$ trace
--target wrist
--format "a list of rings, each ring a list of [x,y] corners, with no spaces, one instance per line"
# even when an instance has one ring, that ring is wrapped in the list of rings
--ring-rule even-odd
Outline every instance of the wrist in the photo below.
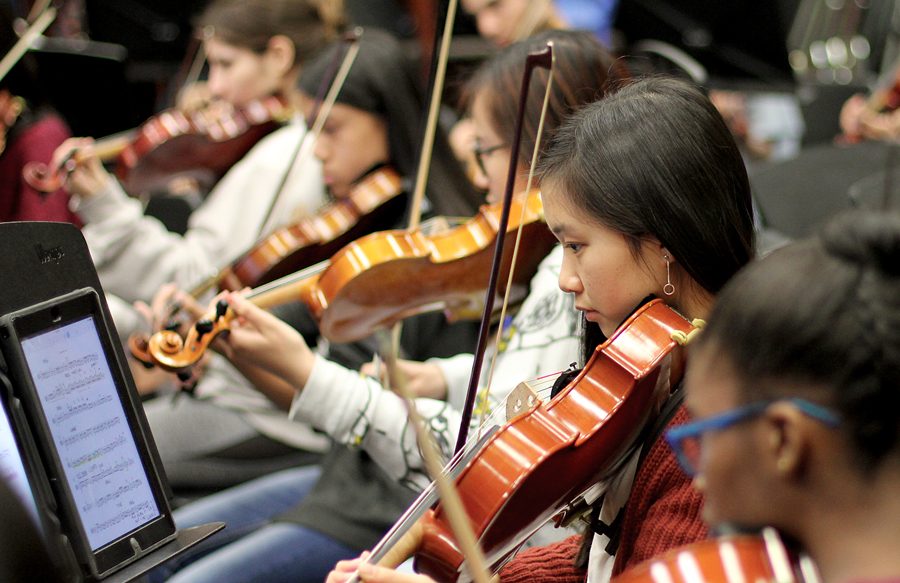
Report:
[[[294,359],[292,359],[293,363],[291,370],[282,375],[293,386],[298,393],[302,391],[308,382],[314,366],[316,362],[316,355],[304,344],[302,348],[298,350]]]

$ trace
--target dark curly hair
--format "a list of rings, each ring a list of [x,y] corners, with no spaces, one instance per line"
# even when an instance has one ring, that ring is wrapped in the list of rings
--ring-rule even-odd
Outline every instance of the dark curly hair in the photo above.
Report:
[[[743,271],[724,288],[698,344],[712,346],[734,366],[746,401],[787,396],[778,393],[790,389],[836,410],[843,417],[842,425],[858,454],[856,459],[864,471],[871,471],[900,446],[900,214],[855,212],[834,218],[816,237],[781,249]]]

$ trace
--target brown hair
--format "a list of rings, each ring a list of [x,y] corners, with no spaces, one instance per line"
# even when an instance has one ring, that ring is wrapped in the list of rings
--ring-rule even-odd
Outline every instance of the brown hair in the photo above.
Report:
[[[196,21],[196,27],[205,35],[213,35],[226,43],[260,53],[265,51],[271,38],[277,35],[284,35],[292,41],[296,51],[295,64],[303,63],[334,39],[344,25],[343,0],[214,0],[204,11]]]
[[[628,77],[627,69],[611,55],[590,32],[552,29],[509,46],[481,66],[463,90],[463,104],[470,109],[475,95],[483,95],[496,134],[511,140],[515,130],[517,109],[513,104],[517,101],[524,72],[527,55],[543,49],[549,40],[554,43],[555,71],[542,142],[544,151],[561,123],[577,109],[602,97],[611,86],[615,87]],[[537,130],[546,87],[548,73],[546,69],[538,69],[533,73],[525,114],[520,159],[523,164],[529,165],[537,135]]]

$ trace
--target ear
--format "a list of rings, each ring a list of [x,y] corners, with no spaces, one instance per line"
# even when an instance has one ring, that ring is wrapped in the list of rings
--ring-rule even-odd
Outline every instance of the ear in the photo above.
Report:
[[[658,246],[658,253],[660,257],[662,262],[668,262],[671,266],[675,266],[677,263],[677,261],[673,255],[662,243],[656,242],[655,245]]]
[[[809,432],[808,419],[795,407],[787,402],[776,402],[769,406],[764,415],[763,431],[765,432],[762,450],[766,458],[763,465],[771,467],[774,473],[782,479],[798,479],[805,471],[811,447],[811,436]]]
[[[296,50],[293,42],[286,35],[275,35],[269,39],[265,53],[266,58],[274,65],[274,69],[282,75],[286,75],[295,65]]]

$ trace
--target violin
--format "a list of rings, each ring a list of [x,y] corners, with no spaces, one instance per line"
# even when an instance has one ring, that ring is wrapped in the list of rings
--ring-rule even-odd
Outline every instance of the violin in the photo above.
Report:
[[[318,318],[320,334],[334,342],[348,342],[360,339],[410,316],[440,309],[445,312],[451,321],[479,316],[483,304],[491,258],[491,246],[498,234],[502,205],[482,205],[477,215],[462,225],[445,232],[426,236],[421,229],[387,231],[366,236],[348,245],[331,260],[331,266],[343,276],[330,282],[327,294],[317,295],[311,306],[313,314]],[[529,195],[514,200],[506,233],[513,233],[519,226],[521,212],[524,205],[523,238],[528,252],[519,257],[514,285],[526,288],[538,265],[557,242],[544,223],[539,193],[533,190]],[[510,271],[513,245],[504,246],[502,272],[504,279]],[[496,292],[502,296],[505,285]]]
[[[733,581],[795,583],[817,583],[819,579],[817,572],[809,559],[788,553],[774,529],[764,529],[763,534],[741,534],[724,536],[702,541],[671,550],[658,557],[646,561],[613,578],[612,583],[654,583],[661,580],[670,583],[719,583]]]
[[[487,561],[495,569],[502,565],[534,531],[555,515],[561,514],[591,486],[613,475],[628,458],[659,397],[659,387],[676,385],[684,371],[684,347],[698,328],[656,298],[641,307],[604,343],[597,348],[582,371],[546,403],[533,399],[524,401],[524,410],[494,433],[457,475],[456,486]],[[373,561],[388,556],[390,564],[415,552],[416,570],[440,581],[456,581],[462,574],[463,556],[449,528],[445,509],[439,504],[419,517],[407,540],[401,540],[396,550],[373,549]]]
[[[403,181],[394,168],[385,166],[370,173],[355,185],[348,196],[330,203],[310,217],[306,217],[291,225],[278,229],[266,237],[217,276],[219,289],[237,290],[267,283],[329,258],[349,242],[369,233],[385,229],[396,222],[396,218],[402,214],[406,204],[405,197],[398,196],[404,192]]]
[[[517,417],[492,436],[478,456],[468,463],[455,482],[489,563],[499,566],[536,530],[594,484],[610,476],[628,456],[653,407],[657,384],[665,361],[670,362],[669,385],[677,384],[684,370],[683,344],[697,328],[658,299],[639,308],[606,342],[598,347],[580,374],[546,404],[537,403],[527,412]],[[441,505],[425,515],[425,535],[416,554],[416,569],[440,580],[457,580],[464,560],[449,532]]]
[[[191,178],[206,186],[211,186],[259,140],[279,127],[290,118],[292,112],[283,97],[271,96],[239,108],[214,107],[190,113],[169,109],[151,118],[130,134],[99,140],[94,147],[96,155],[103,161],[116,160],[116,174],[127,192],[136,195],[165,189],[175,177]],[[54,167],[41,163],[28,163],[23,169],[23,178],[35,189],[42,192],[52,192],[63,187],[69,174],[78,166],[79,154],[76,149]]]
[[[354,187],[349,196],[327,205],[312,216],[304,218],[293,224],[276,230],[231,264],[189,291],[195,299],[213,287],[223,290],[237,290],[266,284],[328,259],[349,241],[394,223],[405,207],[405,197],[399,196],[404,190],[400,175],[391,167],[385,166],[369,174]],[[128,347],[135,359],[149,368],[156,363],[149,351],[149,334],[137,333],[128,338]],[[178,325],[167,325],[168,330],[177,330]]]
[[[320,333],[333,342],[350,342],[364,338],[409,316],[443,309],[451,319],[467,317],[480,306],[487,283],[487,267],[491,262],[490,246],[497,236],[499,205],[483,205],[476,216],[457,227],[432,235],[425,235],[423,229],[386,231],[368,235],[345,246],[328,260],[305,271],[272,282],[252,291],[247,298],[265,308],[292,301],[304,302],[319,322]],[[228,329],[232,317],[227,305],[219,304],[215,311],[195,324],[184,339],[174,332],[165,330],[154,334],[149,341],[149,354],[156,363],[167,370],[178,372],[196,363],[217,334]],[[515,201],[507,231],[517,230],[523,204],[525,208],[523,235],[528,250],[516,270],[516,285],[526,286],[540,262],[556,242],[544,223],[539,193],[535,191]],[[504,251],[504,272],[509,273],[512,251],[510,247]]]

